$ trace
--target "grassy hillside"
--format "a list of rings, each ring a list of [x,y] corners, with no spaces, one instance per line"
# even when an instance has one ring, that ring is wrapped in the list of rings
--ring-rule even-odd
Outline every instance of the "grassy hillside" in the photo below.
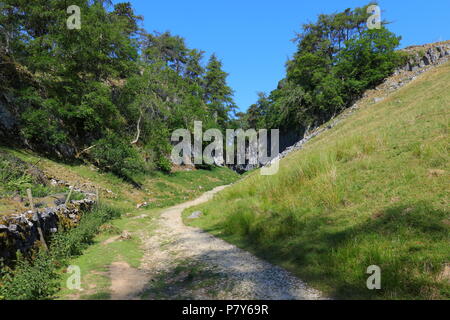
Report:
[[[88,164],[65,164],[41,157],[34,153],[0,147],[0,152],[18,158],[26,163],[34,165],[44,172],[46,176],[66,181],[72,185],[87,191],[94,191],[98,187],[101,199],[111,205],[122,209],[129,210],[144,202],[148,202],[147,209],[164,207],[190,200],[215,187],[233,182],[239,178],[238,174],[226,168],[215,168],[208,170],[176,171],[170,174],[166,174],[159,172],[132,177],[142,185],[140,189],[111,173],[103,173],[93,166]],[[32,187],[34,195],[41,196],[55,192],[64,192],[69,188],[53,188],[35,183],[32,179],[23,179],[29,177],[19,170],[17,175],[12,175],[10,163],[0,167],[0,178],[6,175],[13,191],[17,188],[17,193],[24,194],[24,188]],[[7,193],[2,191],[6,185],[1,184],[0,189],[0,212],[23,211],[23,204],[15,202],[11,199],[12,192]]]
[[[272,176],[261,176],[258,171],[224,191],[208,203],[188,211],[201,210],[205,214],[202,218],[189,222],[287,268],[309,283],[333,297],[342,298],[401,299],[409,298],[438,299],[450,299],[449,275],[450,271],[449,159],[450,63],[426,73],[379,104],[367,103],[358,112],[335,127],[312,140],[302,151],[291,154],[281,162],[279,174]],[[368,290],[366,268],[371,265],[378,265],[381,269],[381,290]]]

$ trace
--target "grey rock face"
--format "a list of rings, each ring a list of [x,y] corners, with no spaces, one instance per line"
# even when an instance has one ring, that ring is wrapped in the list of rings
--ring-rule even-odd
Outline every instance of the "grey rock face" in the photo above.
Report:
[[[6,233],[6,238],[0,238],[0,258],[7,260],[14,257],[16,252],[19,250],[23,253],[27,252],[39,238],[37,227],[38,215],[28,211],[22,214],[18,214],[7,216],[0,218],[0,233]],[[90,194],[86,194],[87,198],[83,200],[72,201],[69,206],[61,205],[55,207],[43,209],[39,211],[39,220],[43,232],[46,239],[51,234],[57,232],[57,228],[61,218],[71,220],[74,224],[78,223],[83,212],[90,210],[95,203],[93,199],[94,195]]]
[[[6,107],[7,106],[0,101],[0,128],[2,128],[5,130],[11,130],[15,127],[16,123],[16,119],[14,117]]]

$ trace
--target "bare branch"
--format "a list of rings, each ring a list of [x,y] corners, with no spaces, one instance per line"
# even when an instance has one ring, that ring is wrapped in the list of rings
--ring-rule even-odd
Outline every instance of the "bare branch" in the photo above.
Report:
[[[132,145],[137,143],[139,139],[141,130],[140,128],[140,124],[142,117],[142,109],[137,123],[137,129],[136,138],[132,141],[131,142]]]
[[[78,153],[77,153],[75,157],[78,158],[81,156],[79,155],[83,155],[82,154],[87,152],[93,148],[97,146],[95,145],[93,145],[83,150]]]

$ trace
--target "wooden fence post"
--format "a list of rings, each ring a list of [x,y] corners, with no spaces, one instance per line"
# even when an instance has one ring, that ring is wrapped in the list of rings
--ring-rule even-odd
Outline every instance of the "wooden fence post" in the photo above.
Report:
[[[65,206],[67,206],[70,200],[71,194],[72,196],[73,187],[69,187],[69,189],[70,189],[67,197],[65,202]]]
[[[39,212],[40,211],[36,210],[37,229],[39,234],[40,240],[46,252],[47,250],[48,252],[48,247],[45,240],[40,223],[40,217]],[[35,214],[35,210],[33,200],[31,189],[27,189],[27,193],[29,200],[30,205],[33,215]]]
[[[99,204],[99,191],[97,187],[96,189],[96,205],[98,208]]]

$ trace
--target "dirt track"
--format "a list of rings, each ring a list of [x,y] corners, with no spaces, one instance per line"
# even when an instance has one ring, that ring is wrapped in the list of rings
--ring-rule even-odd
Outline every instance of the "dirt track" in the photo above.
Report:
[[[268,299],[321,299],[321,294],[308,286],[300,280],[281,268],[264,261],[245,251],[238,248],[199,229],[184,225],[181,216],[182,211],[187,208],[208,201],[215,194],[226,187],[219,187],[211,191],[207,192],[197,199],[169,208],[163,212],[157,222],[157,232],[148,237],[143,229],[140,235],[143,241],[145,252],[140,269],[133,269],[125,263],[117,262],[112,265],[110,269],[112,299]]]

